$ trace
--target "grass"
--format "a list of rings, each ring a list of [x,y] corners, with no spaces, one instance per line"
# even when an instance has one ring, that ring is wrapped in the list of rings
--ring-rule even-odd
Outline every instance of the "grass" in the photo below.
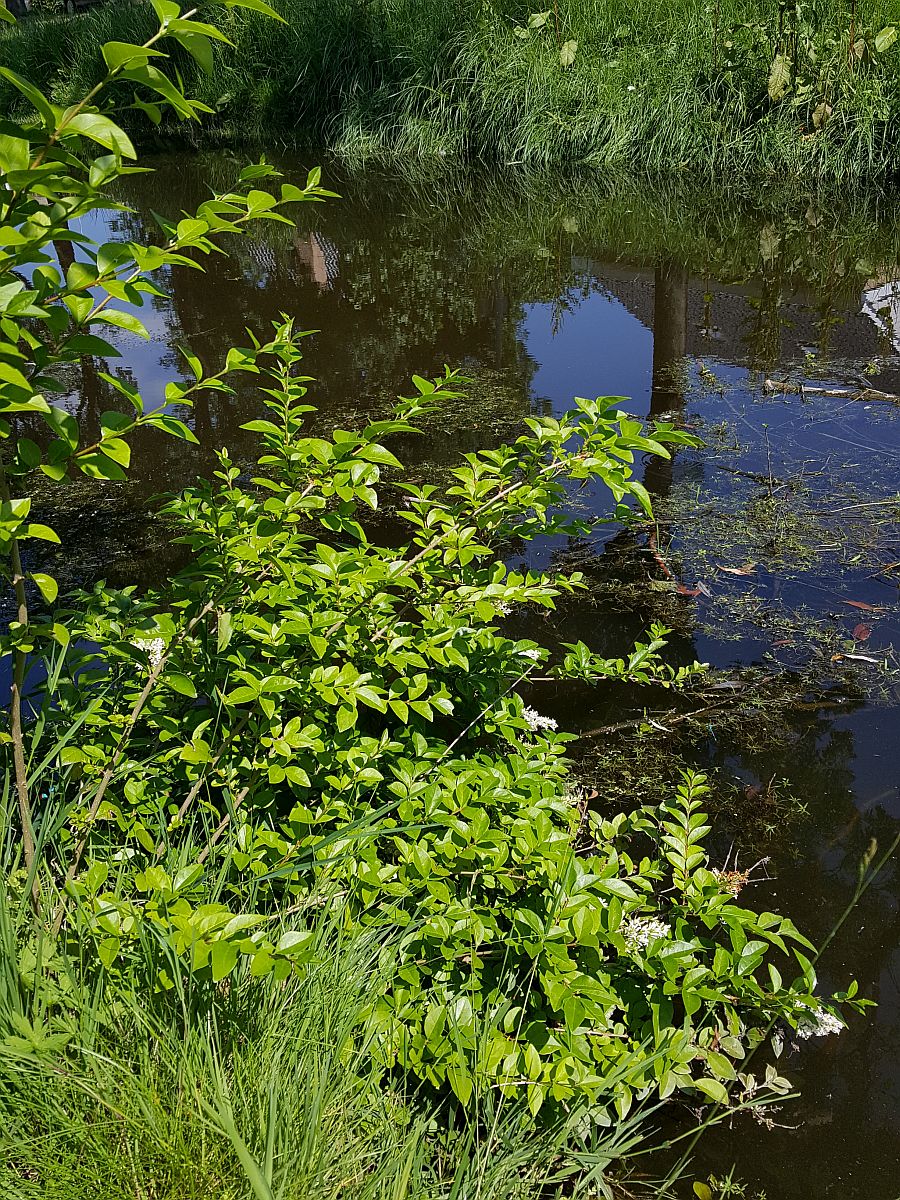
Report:
[[[343,929],[339,904],[311,904],[317,951],[303,972],[282,982],[237,970],[219,985],[201,984],[163,943],[145,936],[113,972],[99,971],[87,944],[51,942],[31,914],[17,850],[0,810],[0,1195],[6,1200],[378,1200],[550,1200],[561,1195],[614,1195],[608,1189],[628,1173],[616,1160],[654,1145],[645,1120],[637,1111],[616,1128],[573,1137],[572,1127],[538,1128],[523,1107],[477,1094],[466,1107],[383,1067],[365,1028],[379,978],[395,969],[394,933],[374,926],[349,934]],[[174,983],[168,992],[158,988],[165,969]],[[648,1194],[629,1186],[622,1197]]]
[[[33,994],[46,998],[51,984],[63,989],[40,1016],[22,992],[20,975],[6,991],[0,1046],[0,1193],[8,1200],[223,1200],[338,1200],[420,1200],[449,1196],[510,1200],[536,1195],[548,1171],[550,1139],[524,1135],[501,1116],[479,1129],[463,1127],[452,1136],[423,1102],[380,1079],[359,1032],[373,974],[384,969],[384,950],[370,940],[343,941],[323,924],[320,958],[304,976],[281,985],[242,976],[202,1013],[188,996],[176,996],[164,1002],[120,988],[90,993],[57,961],[51,960]],[[63,1054],[28,1047],[29,1027],[70,1038]],[[0,968],[9,981],[12,964],[7,943]]]
[[[780,24],[767,0],[675,0],[664,7],[652,0],[561,0],[543,27],[519,37],[534,6],[518,0],[275,0],[288,24],[284,26],[235,10],[215,17],[236,44],[220,54],[207,77],[184,61],[195,94],[217,109],[219,138],[313,144],[351,160],[487,160],[508,165],[555,166],[561,164],[726,178],[736,173],[767,179],[858,180],[888,177],[900,169],[900,40],[882,53],[874,51],[874,35],[898,17],[892,0],[823,0],[810,4],[796,30],[789,18]],[[83,93],[100,70],[99,46],[107,39],[142,41],[153,25],[147,5],[108,4],[75,19],[44,15],[25,22],[0,40],[0,58],[36,81],[49,81],[55,97],[63,102]],[[795,63],[790,92],[774,101],[769,94],[770,72],[777,53]],[[561,66],[560,45],[577,41],[574,62]],[[816,48],[814,60],[801,49],[808,37]],[[851,29],[860,49],[850,54]]]

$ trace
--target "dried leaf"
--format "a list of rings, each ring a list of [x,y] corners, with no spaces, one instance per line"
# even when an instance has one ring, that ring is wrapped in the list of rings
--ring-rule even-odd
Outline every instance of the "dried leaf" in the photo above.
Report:
[[[571,66],[575,58],[578,46],[577,40],[566,40],[560,49],[559,54],[560,65],[565,68]]]
[[[756,562],[747,562],[741,567],[735,567],[717,566],[720,572],[738,576],[749,576],[755,573]]]
[[[843,602],[849,606],[868,612],[880,612],[884,610],[879,606],[873,605],[865,602],[853,600],[847,600]]]
[[[832,114],[832,106],[824,102],[820,102],[813,111],[812,117],[814,128],[818,130],[823,127]]]
[[[770,70],[768,82],[768,94],[773,103],[781,100],[789,90],[791,78],[790,60],[786,55],[778,54],[774,59]]]
[[[761,229],[759,237],[760,254],[764,262],[771,263],[774,259],[779,247],[781,239],[780,235],[772,224],[767,224]]]
[[[689,597],[695,597],[701,594],[701,590],[699,587],[691,589],[682,584],[678,584],[676,590],[679,595]]]
[[[870,626],[861,623],[856,625],[852,632],[852,635],[855,641],[862,642],[867,641],[872,631]]]

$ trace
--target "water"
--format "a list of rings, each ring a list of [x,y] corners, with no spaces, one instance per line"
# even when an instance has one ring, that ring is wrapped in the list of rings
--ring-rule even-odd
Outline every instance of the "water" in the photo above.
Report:
[[[640,467],[661,519],[654,552],[645,529],[622,534],[606,527],[579,546],[546,545],[533,552],[533,563],[577,561],[592,591],[531,633],[546,640],[583,638],[599,650],[618,653],[656,617],[673,626],[673,655],[731,670],[757,668],[749,691],[765,698],[772,679],[789,679],[791,698],[767,725],[696,721],[661,744],[720,771],[717,804],[725,839],[717,849],[771,857],[765,879],[744,894],[754,905],[782,908],[815,940],[826,936],[854,890],[857,864],[872,838],[887,846],[900,821],[899,717],[896,648],[900,642],[900,405],[843,395],[766,393],[765,378],[827,389],[900,391],[900,232],[891,215],[859,201],[839,213],[806,196],[768,202],[767,210],[617,187],[604,191],[568,184],[503,187],[475,180],[413,185],[371,178],[339,180],[343,201],[302,216],[297,233],[277,226],[234,247],[235,257],[209,259],[206,274],[177,269],[149,317],[150,344],[117,332],[122,370],[152,398],[181,373],[175,347],[185,343],[212,369],[231,346],[286,311],[320,333],[309,339],[307,363],[322,424],[345,424],[384,407],[412,376],[460,365],[472,380],[468,400],[433,420],[424,441],[403,447],[419,475],[442,476],[462,451],[505,439],[528,412],[561,413],[574,395],[616,394],[637,415],[670,413],[706,438],[706,448]],[[751,1195],[892,1198],[900,1191],[900,914],[897,864],[888,865],[844,926],[821,964],[823,990],[855,978],[878,1007],[840,1036],[786,1050],[783,1068],[803,1092],[768,1131],[744,1116],[707,1138],[698,1152],[703,1172],[736,1163]],[[245,387],[234,397],[208,397],[190,415],[201,448],[148,435],[137,448],[132,482],[103,491],[77,487],[54,522],[64,531],[65,558],[53,568],[67,580],[159,581],[180,557],[147,515],[147,496],[184,485],[214,467],[213,448],[226,444],[237,461],[251,461],[255,445],[238,426],[260,413],[257,400]],[[229,161],[169,158],[129,196],[137,212],[96,223],[145,235],[150,208],[171,214],[202,199],[204,178],[228,185]],[[543,700],[578,731],[639,717],[647,696],[552,693]],[[67,399],[90,429],[111,398],[95,367],[85,362]],[[600,497],[588,492],[578,502],[599,511]]]

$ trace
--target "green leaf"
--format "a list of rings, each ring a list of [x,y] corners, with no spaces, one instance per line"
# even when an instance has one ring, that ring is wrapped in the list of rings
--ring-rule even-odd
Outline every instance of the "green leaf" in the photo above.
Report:
[[[89,333],[73,335],[65,341],[65,349],[70,352],[75,353],[80,357],[84,355],[91,355],[107,357],[121,357],[121,352],[105,339]]]
[[[25,525],[19,534],[19,538],[32,538],[47,541],[52,543],[59,544],[60,540],[57,534],[49,527],[40,523]]]
[[[357,717],[357,711],[355,707],[345,706],[339,708],[337,716],[337,728],[339,732],[344,732],[351,728],[355,725]]]
[[[172,0],[152,0],[152,5],[163,29],[167,29],[171,22],[179,18],[180,14],[180,10],[179,5]]]
[[[732,1080],[736,1078],[735,1068],[729,1059],[723,1054],[711,1050],[706,1052],[706,1060],[708,1065],[714,1074],[721,1079]]]
[[[143,111],[153,124],[160,125],[163,115],[162,108],[158,105],[142,99],[135,93],[133,97],[133,107]]]
[[[203,867],[198,863],[194,863],[179,869],[174,876],[172,887],[175,892],[193,885],[203,874]]]
[[[101,447],[102,453],[124,468],[127,468],[130,464],[131,449],[127,442],[119,438],[110,438],[106,437],[101,443]]]
[[[122,71],[121,77],[130,81],[147,87],[164,97],[180,116],[190,119],[196,118],[198,106],[187,101],[173,82],[165,75],[151,64],[133,64]]]
[[[136,159],[137,155],[132,142],[121,128],[103,114],[81,112],[66,120],[64,115],[65,126],[63,132],[63,138],[73,133],[84,136],[126,158]]]
[[[39,589],[44,599],[50,604],[54,603],[58,595],[58,585],[52,577],[44,573],[34,572],[29,576]]]
[[[117,481],[124,481],[126,477],[125,472],[119,464],[98,450],[87,453],[81,453],[74,458],[75,464],[82,473],[89,478]]]
[[[217,653],[222,654],[227,648],[231,640],[233,628],[232,625],[232,614],[226,610],[218,614],[217,625]]]
[[[263,0],[224,0],[225,6],[229,8],[243,8],[264,14],[282,23],[286,23],[276,10]]]
[[[155,415],[147,422],[167,433],[182,440],[195,444],[199,444],[198,440],[191,430],[182,421],[167,415]]]
[[[624,880],[617,878],[597,880],[596,885],[598,889],[612,894],[622,899],[635,901],[641,898],[637,892]]]
[[[100,322],[121,328],[145,339],[149,340],[150,335],[143,323],[132,313],[120,310],[105,308],[91,318],[91,324]]]
[[[79,431],[77,422],[73,416],[62,408],[51,406],[48,412],[44,414],[44,420],[62,441],[73,449],[77,447],[79,438]]]
[[[190,698],[196,698],[197,692],[195,685],[187,676],[177,673],[167,673],[164,677],[166,683],[174,690],[180,694]]]
[[[898,35],[898,30],[896,26],[887,26],[875,35],[874,41],[875,49],[879,54],[883,53],[887,50],[897,41]]]
[[[68,267],[66,274],[66,283],[69,290],[76,291],[83,290],[96,284],[98,272],[93,264],[88,264],[77,260]]]
[[[238,957],[238,950],[236,944],[230,941],[219,939],[213,943],[210,955],[210,964],[213,981],[218,982],[227,977],[236,965]]]
[[[295,956],[311,948],[315,941],[315,933],[311,931],[286,931],[280,938],[275,949],[279,953]]]
[[[355,457],[371,462],[402,469],[402,464],[389,450],[377,443],[361,446],[355,453]]]
[[[195,379],[198,383],[202,379],[203,371],[201,363],[199,359],[185,348],[180,346],[180,352],[188,364]]]
[[[571,66],[575,59],[578,46],[577,40],[566,40],[560,49],[559,54],[559,59],[562,67],[565,68]]]
[[[56,126],[57,118],[53,108],[47,98],[35,86],[12,70],[4,66],[0,66],[0,75],[8,80],[22,94],[27,98],[43,119],[46,127],[50,130]]]
[[[119,952],[121,945],[119,937],[106,937],[101,940],[98,947],[98,956],[102,964],[109,970],[113,967]]]
[[[191,31],[182,31],[171,34],[188,52],[194,58],[205,74],[211,74],[213,69],[213,56],[212,45],[209,38],[200,33]]]
[[[150,57],[166,57],[164,53],[157,50],[119,41],[109,41],[102,46],[102,54],[110,70],[117,70],[131,63],[146,63]]]
[[[727,1105],[729,1099],[727,1090],[721,1082],[715,1079],[709,1078],[703,1078],[695,1081],[695,1087],[706,1095],[715,1102],[720,1104]]]
[[[39,446],[33,440],[26,438],[22,438],[18,440],[16,448],[18,459],[24,469],[34,470],[41,463],[41,451]]]
[[[473,1090],[473,1081],[470,1073],[464,1068],[447,1068],[447,1079],[454,1093],[463,1105],[468,1104]]]
[[[328,647],[328,643],[325,638],[317,635],[310,634],[308,639],[310,646],[317,658],[322,659],[326,654]]]

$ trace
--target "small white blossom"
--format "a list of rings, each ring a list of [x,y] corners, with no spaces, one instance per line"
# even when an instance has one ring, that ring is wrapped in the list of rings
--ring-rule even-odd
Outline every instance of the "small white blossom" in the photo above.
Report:
[[[814,1009],[804,1005],[802,1007],[809,1012],[809,1016],[802,1016],[797,1032],[798,1037],[805,1040],[815,1036],[822,1037],[840,1033],[845,1027],[844,1023],[832,1013],[820,1006]]]
[[[625,919],[620,926],[618,932],[625,942],[628,949],[632,951],[645,950],[651,942],[659,938],[667,938],[671,932],[670,926],[663,921],[653,918],[632,916]]]
[[[540,662],[542,658],[542,654],[540,650],[536,648],[527,648],[520,651],[521,655],[536,662]]]
[[[555,719],[540,714],[534,709],[529,707],[525,707],[522,714],[532,731],[538,732],[544,729],[551,730],[556,730],[558,726]]]
[[[502,616],[507,616],[511,613],[511,608],[509,604],[503,601],[498,601],[496,605],[497,613]]]
[[[627,91],[629,92],[633,92],[637,90],[635,85],[628,85],[627,87]]]
[[[165,652],[165,644],[162,638],[157,637],[152,639],[138,639],[133,643],[136,648],[143,651],[147,654],[151,668],[156,668],[162,659]]]

